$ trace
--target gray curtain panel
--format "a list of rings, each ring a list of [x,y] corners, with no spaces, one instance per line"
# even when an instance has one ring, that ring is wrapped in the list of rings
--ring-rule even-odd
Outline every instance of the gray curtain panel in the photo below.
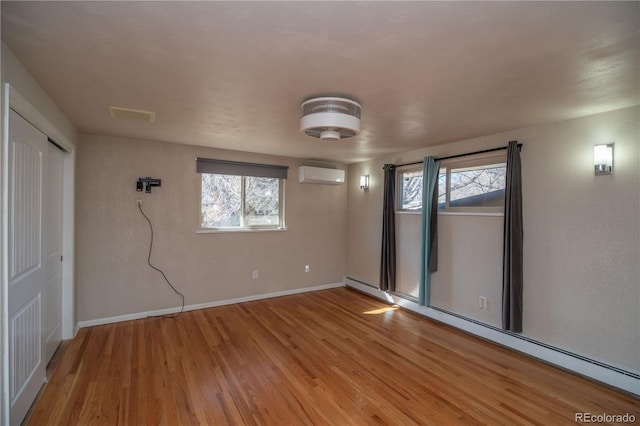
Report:
[[[384,182],[383,213],[382,242],[381,258],[380,281],[380,289],[384,291],[396,291],[396,257],[395,234],[395,166],[392,164],[385,164],[384,169]]]
[[[517,141],[510,141],[508,145],[505,196],[504,231],[503,260],[502,324],[503,329],[518,333],[522,332],[523,300],[523,229],[522,196],[521,161]]]

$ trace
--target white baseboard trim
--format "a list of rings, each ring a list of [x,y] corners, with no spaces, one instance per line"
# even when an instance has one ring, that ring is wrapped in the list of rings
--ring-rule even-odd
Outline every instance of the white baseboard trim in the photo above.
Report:
[[[636,395],[640,395],[640,383],[639,374],[631,371],[626,374],[618,367],[607,368],[604,363],[589,362],[588,358],[579,358],[568,353],[541,343],[537,343],[531,339],[526,339],[470,321],[460,317],[438,310],[423,306],[411,301],[382,291],[370,285],[346,277],[344,286],[349,287],[424,316],[517,351],[562,368]]]
[[[345,286],[344,282],[329,284],[268,293],[237,298],[190,305],[185,305],[184,312],[189,311],[221,306],[278,297],[323,290],[341,287]],[[82,328],[133,320],[155,316],[159,316],[176,313],[180,311],[180,307],[175,307],[158,310],[137,313],[77,322],[75,333],[77,334],[78,329]]]

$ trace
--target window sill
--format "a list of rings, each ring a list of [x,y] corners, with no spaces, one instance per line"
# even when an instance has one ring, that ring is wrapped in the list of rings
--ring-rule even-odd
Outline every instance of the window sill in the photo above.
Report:
[[[439,211],[437,215],[454,216],[481,216],[500,217],[504,216],[504,212],[471,212],[451,211]]]
[[[285,231],[288,229],[285,227],[281,228],[229,228],[223,229],[225,228],[211,229],[197,229],[196,234],[235,233],[242,233],[265,232],[280,232]]]

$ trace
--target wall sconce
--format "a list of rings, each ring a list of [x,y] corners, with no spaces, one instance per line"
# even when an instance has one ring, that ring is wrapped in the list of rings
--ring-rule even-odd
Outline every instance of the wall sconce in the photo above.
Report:
[[[595,175],[611,175],[613,168],[613,144],[606,145],[598,145],[594,146],[594,165]]]
[[[366,191],[367,190],[369,189],[369,175],[363,175],[361,176],[360,177],[360,188]]]

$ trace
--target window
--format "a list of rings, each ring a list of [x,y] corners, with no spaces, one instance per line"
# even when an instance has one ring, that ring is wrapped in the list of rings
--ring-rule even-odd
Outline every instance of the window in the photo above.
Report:
[[[443,163],[440,168],[437,182],[438,188],[438,210],[448,212],[462,212],[495,213],[502,212],[504,207],[506,172],[506,164],[503,156]],[[397,210],[405,212],[420,212],[422,208],[422,197],[423,173],[422,168],[414,167],[398,171],[398,197]]]
[[[506,170],[506,163],[495,164],[465,167],[457,167],[451,166],[447,175],[449,180],[448,200],[445,200],[444,208],[476,208],[489,209],[501,211],[504,205]]]
[[[259,177],[212,174],[202,173],[201,228],[282,228],[280,179]]]
[[[205,229],[228,230],[271,229],[284,229],[284,181],[286,177],[286,167],[239,163],[216,160],[198,159],[197,171],[201,173],[201,189],[200,228]],[[223,171],[228,173],[216,173]]]
[[[398,172],[399,190],[398,189],[399,199],[399,203],[398,210],[405,211],[421,211],[422,205],[423,172],[422,168],[418,169],[414,168]]]

